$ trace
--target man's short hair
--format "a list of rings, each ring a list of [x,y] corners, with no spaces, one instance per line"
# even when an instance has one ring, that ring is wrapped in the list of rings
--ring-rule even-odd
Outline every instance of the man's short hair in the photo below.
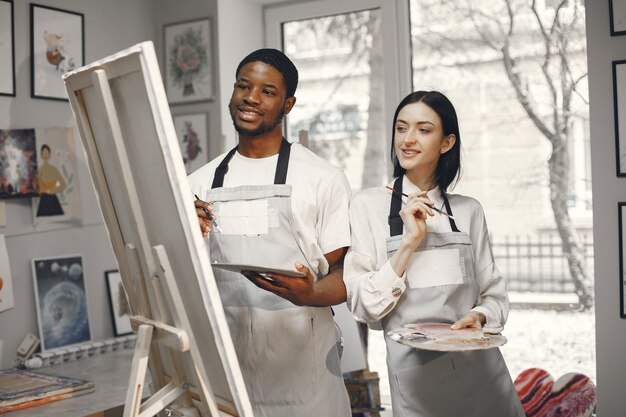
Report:
[[[236,77],[237,77],[241,68],[248,63],[258,61],[260,61],[270,65],[277,69],[283,76],[285,82],[287,97],[294,97],[298,82],[298,70],[290,59],[282,52],[276,49],[270,48],[263,48],[254,51],[245,57],[239,64],[236,70]]]

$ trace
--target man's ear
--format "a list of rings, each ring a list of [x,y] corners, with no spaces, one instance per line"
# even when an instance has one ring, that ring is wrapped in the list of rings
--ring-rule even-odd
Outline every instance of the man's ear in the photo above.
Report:
[[[288,97],[285,102],[285,114],[288,114],[296,103],[296,97],[294,96],[290,96],[292,97]]]
[[[450,134],[443,139],[441,145],[440,153],[443,154],[452,149],[456,141],[456,137],[454,134]]]

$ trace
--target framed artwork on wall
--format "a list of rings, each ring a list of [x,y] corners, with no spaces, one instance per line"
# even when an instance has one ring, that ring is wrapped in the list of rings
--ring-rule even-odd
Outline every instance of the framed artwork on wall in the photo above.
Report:
[[[68,100],[64,83],[61,76],[67,72],[84,65],[84,14],[31,3],[30,7],[31,75],[31,97],[55,100]]]
[[[626,265],[626,242],[623,241],[626,239],[626,202],[617,203],[619,239],[619,314],[621,318],[626,318],[626,300],[624,296],[626,289],[626,271],[624,268]]]
[[[15,96],[15,53],[14,30],[14,21],[13,0],[0,0],[0,96]]]
[[[611,36],[626,35],[626,0],[609,0],[610,29]]]
[[[18,130],[0,130],[0,161],[8,161],[5,163],[0,163],[0,199],[10,199],[32,197],[39,194],[37,178],[37,157],[35,129],[20,129]]]
[[[169,104],[178,104],[213,100],[214,96],[214,82],[211,22],[209,17],[200,19],[164,25],[164,46],[165,86]]]
[[[613,85],[614,113],[614,121],[616,148],[617,176],[620,177],[626,176],[626,60],[612,61]]]
[[[37,312],[42,351],[91,341],[91,339],[82,255],[71,255],[69,256],[32,259],[32,266]]]
[[[209,162],[209,158],[207,128],[207,113],[197,113],[195,114],[179,115],[173,116],[173,119],[181,151],[187,174],[191,173]]]
[[[115,336],[120,336],[132,333],[132,329],[130,319],[131,313],[125,289],[124,288],[120,272],[117,270],[108,270],[110,271],[105,271],[113,325],[114,332]]]

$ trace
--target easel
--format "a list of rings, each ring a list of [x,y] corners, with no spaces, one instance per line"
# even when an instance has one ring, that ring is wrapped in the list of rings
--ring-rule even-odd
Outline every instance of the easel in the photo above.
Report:
[[[204,244],[201,238],[192,201],[184,192],[188,188],[184,169],[152,42],[146,42],[64,75],[70,101],[88,159],[90,170],[133,314],[131,322],[137,335],[123,417],[143,417],[154,416],[167,408],[187,417],[208,416],[230,416],[253,417],[252,410],[234,350]],[[142,403],[141,398],[148,369],[152,377],[151,397]]]

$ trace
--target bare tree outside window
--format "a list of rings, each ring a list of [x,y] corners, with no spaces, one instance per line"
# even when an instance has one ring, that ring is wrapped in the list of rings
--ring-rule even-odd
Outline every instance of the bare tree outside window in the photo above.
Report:
[[[544,233],[552,228],[560,241],[570,278],[582,310],[589,310],[593,305],[593,284],[578,223],[582,217],[589,232],[591,223],[589,179],[585,156],[588,133],[588,102],[584,7],[583,0],[564,0],[547,2],[543,0],[447,0],[411,0],[414,84],[415,89],[433,87],[445,90],[460,111],[461,128],[467,153],[477,155],[468,167],[469,177],[462,180],[483,194],[478,199],[487,206],[498,207],[498,215],[488,215],[489,220],[504,223],[495,229],[515,228],[515,223],[522,223],[526,229]],[[540,209],[548,200],[552,219],[548,219]],[[477,186],[479,177],[483,177],[481,186]]]

